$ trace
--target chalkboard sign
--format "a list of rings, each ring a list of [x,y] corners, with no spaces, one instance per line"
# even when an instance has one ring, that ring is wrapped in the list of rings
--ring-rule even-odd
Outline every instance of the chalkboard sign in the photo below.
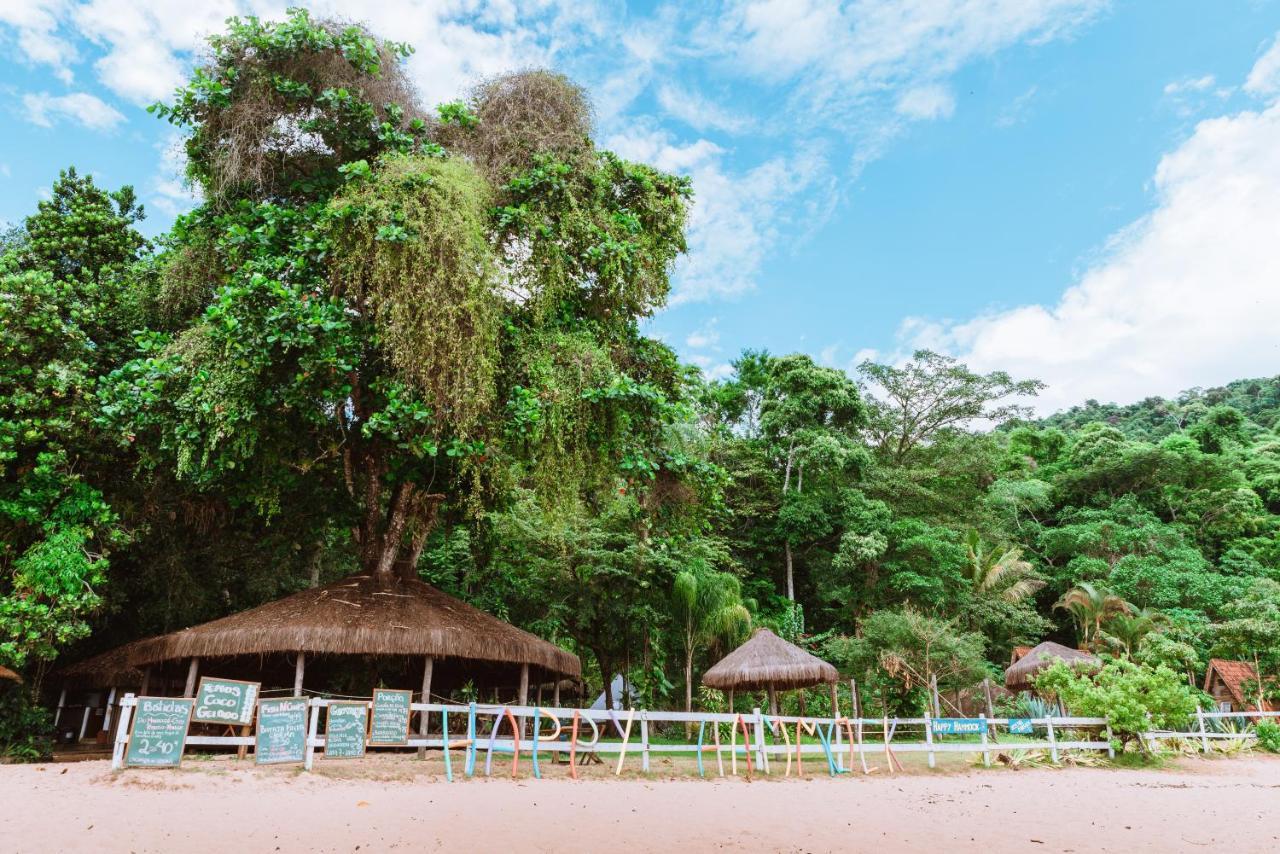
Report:
[[[986,725],[983,719],[950,718],[936,718],[931,720],[934,734],[980,734]]]
[[[125,762],[126,766],[147,767],[177,767],[181,761],[194,700],[190,698],[169,698],[139,697],[134,712]]]
[[[330,702],[327,708],[324,755],[330,758],[356,758],[364,755],[369,716],[367,702]]]
[[[1033,725],[1031,719],[1009,719],[1009,732],[1012,734],[1018,734],[1029,735],[1033,734]]]
[[[247,725],[252,723],[254,711],[260,688],[260,683],[205,677],[201,677],[192,718],[193,722],[235,725]]]
[[[255,747],[255,760],[257,764],[274,764],[300,762],[305,761],[308,726],[307,715],[310,702],[304,698],[282,698],[278,699],[264,699],[259,702]]]
[[[373,706],[369,742],[373,745],[402,745],[407,744],[411,709],[412,691],[403,690],[374,689]]]

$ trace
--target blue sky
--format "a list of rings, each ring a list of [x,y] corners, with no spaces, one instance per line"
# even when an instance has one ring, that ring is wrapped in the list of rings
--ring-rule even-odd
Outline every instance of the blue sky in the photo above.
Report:
[[[744,347],[807,351],[825,363],[849,369],[864,357],[898,361],[919,345],[949,352],[982,370],[1001,369],[1049,382],[1040,408],[1051,409],[1092,398],[1122,401],[1280,371],[1280,287],[1280,3],[1245,0],[1130,2],[1095,0],[895,0],[626,4],[607,2],[324,2],[316,11],[368,22],[375,32],[416,45],[409,69],[427,101],[452,100],[478,76],[531,65],[553,65],[587,85],[596,100],[598,139],[624,155],[692,175],[697,195],[689,256],[679,265],[672,302],[648,327],[714,376]],[[147,204],[154,232],[189,204],[171,131],[142,110],[180,80],[205,35],[233,12],[280,15],[285,3],[222,1],[182,5],[156,0],[0,0],[0,86],[5,132],[0,139],[0,219],[16,221],[29,212],[63,165],[74,164],[110,185],[133,183]]]

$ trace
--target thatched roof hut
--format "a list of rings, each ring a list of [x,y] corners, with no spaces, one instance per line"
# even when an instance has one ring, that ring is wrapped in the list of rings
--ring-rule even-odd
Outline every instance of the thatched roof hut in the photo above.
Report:
[[[703,675],[702,684],[721,690],[795,689],[838,682],[839,676],[835,667],[782,639],[768,629],[760,628],[755,631],[750,639],[726,656]]]
[[[143,673],[129,662],[139,642],[133,642],[112,649],[100,654],[60,668],[53,674],[54,678],[62,681],[65,686],[84,689],[102,689],[123,686],[140,686],[144,680]]]
[[[1046,641],[1036,646],[1016,661],[1005,672],[1005,684],[1008,689],[1014,691],[1032,690],[1034,678],[1059,660],[1076,669],[1095,669],[1101,666],[1100,660],[1094,655],[1050,641]]]
[[[536,667],[555,675],[580,677],[581,665],[577,656],[417,580],[398,578],[380,585],[372,575],[359,574],[319,587],[308,589],[250,610],[139,643],[129,661],[136,666],[174,660],[284,653],[396,656],[422,656],[432,659],[461,659]]]
[[[21,684],[23,679],[14,671],[4,666],[0,666],[0,680],[6,680]]]

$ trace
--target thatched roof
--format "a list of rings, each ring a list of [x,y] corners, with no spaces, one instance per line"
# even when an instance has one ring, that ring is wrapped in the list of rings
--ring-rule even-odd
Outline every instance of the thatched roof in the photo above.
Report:
[[[58,669],[53,675],[53,679],[72,686],[83,688],[108,688],[122,686],[140,686],[143,680],[143,673],[131,665],[130,658],[140,642],[133,642]]]
[[[0,680],[8,680],[21,684],[22,680],[19,674],[8,668],[0,665]]]
[[[1099,667],[1101,663],[1097,657],[1089,653],[1067,647],[1051,641],[1046,641],[1034,647],[1005,671],[1005,685],[1009,690],[1031,690],[1034,677],[1060,660],[1072,667],[1090,669]]]
[[[533,665],[563,676],[580,677],[581,664],[575,655],[457,599],[419,580],[395,579],[382,586],[371,575],[357,574],[329,584],[306,590],[256,608],[140,643],[130,662],[136,665],[194,657],[220,657],[296,651],[324,654],[426,656]]]
[[[748,641],[723,658],[703,675],[703,684],[716,689],[752,690],[772,687],[784,689],[802,688],[820,684],[836,683],[839,677],[835,667],[782,639],[767,629],[760,628],[756,631]]]

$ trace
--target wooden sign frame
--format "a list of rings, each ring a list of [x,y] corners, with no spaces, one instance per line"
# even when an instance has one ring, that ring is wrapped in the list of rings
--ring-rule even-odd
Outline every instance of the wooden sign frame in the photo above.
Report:
[[[332,758],[336,760],[361,758],[366,755],[371,733],[370,730],[372,722],[372,701],[355,700],[357,701],[331,701],[326,705],[325,736],[325,744],[322,756],[326,759]],[[336,707],[362,707],[365,711],[365,719],[364,736],[361,742],[361,752],[358,756],[342,755],[330,756],[329,752],[330,736],[330,727],[332,719],[332,710]]]
[[[194,698],[197,702],[193,705],[190,723],[221,725],[232,727],[251,727],[256,719],[258,702],[261,698],[261,682],[254,682],[201,675]],[[206,680],[221,683],[230,683],[254,687],[253,701],[249,703],[249,720],[245,721],[237,719],[233,721],[217,720],[204,720],[196,718],[195,712],[199,705],[199,699]]]
[[[408,746],[413,712],[412,707],[412,690],[376,688],[373,692],[373,696],[370,702],[370,709],[366,747],[399,747]],[[403,740],[388,742],[373,742],[374,728],[374,718],[377,706],[377,699],[380,694],[387,694],[408,695],[409,701],[407,705],[408,711]]]
[[[123,759],[124,767],[153,768],[175,768],[180,766],[185,750],[185,744],[189,734],[192,714],[195,706],[195,698],[158,697],[154,696],[138,696],[136,700],[132,718],[130,722],[129,739]],[[142,702],[151,700],[170,701],[188,704],[186,718],[182,736],[177,749],[177,756],[173,764],[160,765],[131,763],[130,760],[135,742],[135,731],[141,715]]]
[[[284,765],[300,763],[305,763],[310,739],[309,720],[312,708],[311,698],[305,697],[294,697],[274,697],[260,698],[255,707],[255,714],[256,726],[254,732],[254,765]],[[263,701],[270,702],[300,702],[304,704],[303,719],[303,744],[302,757],[295,759],[264,761],[260,759],[260,742],[262,717],[260,710],[260,706]]]

